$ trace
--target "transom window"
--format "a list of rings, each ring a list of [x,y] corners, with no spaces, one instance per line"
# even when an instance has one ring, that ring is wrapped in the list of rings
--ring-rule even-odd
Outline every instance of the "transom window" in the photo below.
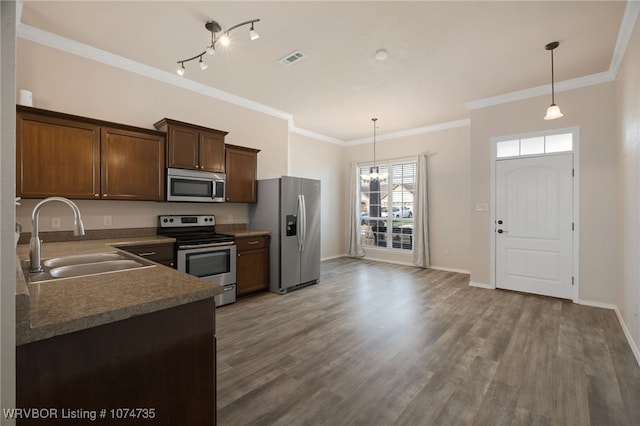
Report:
[[[360,210],[361,214],[360,227],[361,242],[363,246],[402,250],[412,250],[413,234],[413,219],[416,171],[416,161],[388,162],[384,161],[376,164],[379,174],[388,173],[388,178],[384,180],[375,180],[369,181],[363,178],[372,171],[370,165],[359,166],[360,186]]]
[[[551,135],[509,140],[497,142],[496,146],[497,150],[496,154],[497,158],[516,157],[520,156],[535,155],[563,152],[569,152],[573,150],[573,133],[565,133]]]

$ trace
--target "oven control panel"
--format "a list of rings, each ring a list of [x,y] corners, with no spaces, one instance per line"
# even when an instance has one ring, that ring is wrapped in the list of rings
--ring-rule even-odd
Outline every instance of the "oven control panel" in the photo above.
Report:
[[[210,226],[215,225],[215,215],[162,215],[158,217],[158,227],[183,227],[206,226]]]

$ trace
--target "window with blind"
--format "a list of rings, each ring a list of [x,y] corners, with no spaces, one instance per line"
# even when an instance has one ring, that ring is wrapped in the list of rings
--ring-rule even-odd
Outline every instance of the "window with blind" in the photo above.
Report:
[[[365,178],[370,172],[370,165],[359,166],[360,186],[360,209],[361,213],[360,228],[361,243],[365,247],[374,247],[409,251],[413,249],[413,219],[416,171],[417,167],[416,161],[406,161],[402,162],[381,162],[377,164],[379,174],[389,173],[385,180],[375,180],[369,181]]]

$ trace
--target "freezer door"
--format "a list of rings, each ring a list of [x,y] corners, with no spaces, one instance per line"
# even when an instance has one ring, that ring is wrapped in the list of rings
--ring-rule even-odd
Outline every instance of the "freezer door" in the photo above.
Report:
[[[302,223],[300,219],[301,206],[299,201],[300,189],[300,179],[291,177],[282,177],[280,181],[280,218],[281,224],[280,229],[284,231],[280,233],[280,284],[281,290],[285,290],[290,287],[300,284],[301,269],[299,246],[303,231],[299,228]],[[288,221],[295,220],[295,232],[283,232],[287,229]]]
[[[304,220],[303,246],[300,260],[301,264],[300,271],[300,282],[305,283],[318,280],[320,276],[321,236],[321,188],[320,181],[308,179],[300,179],[300,191],[302,195],[306,216]]]

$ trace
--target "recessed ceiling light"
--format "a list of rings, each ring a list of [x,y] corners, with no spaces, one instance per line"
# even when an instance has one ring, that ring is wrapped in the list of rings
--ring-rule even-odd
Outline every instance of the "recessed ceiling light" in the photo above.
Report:
[[[388,52],[384,49],[379,49],[375,54],[375,59],[379,60],[380,61],[386,60],[388,57]]]

